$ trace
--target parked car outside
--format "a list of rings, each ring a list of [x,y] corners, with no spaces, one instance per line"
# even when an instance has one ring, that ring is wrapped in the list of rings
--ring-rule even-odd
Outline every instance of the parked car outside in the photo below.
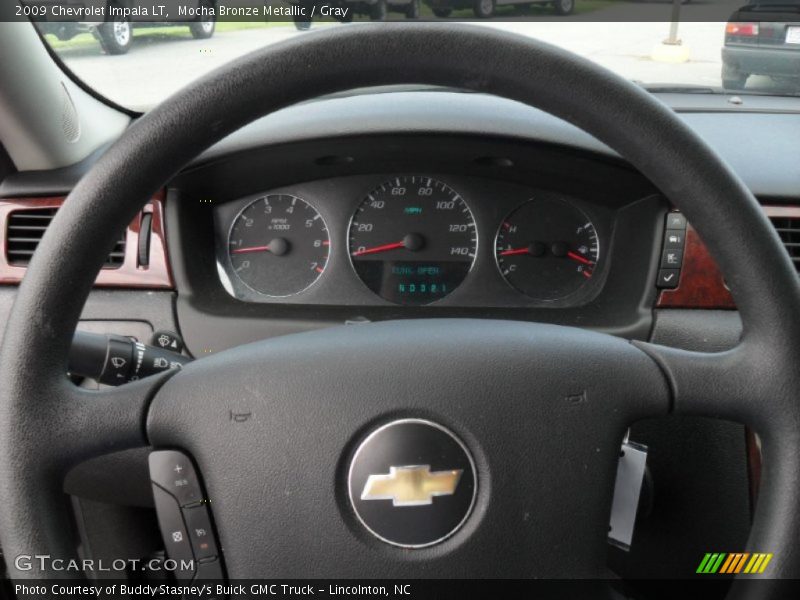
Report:
[[[356,14],[365,14],[372,20],[380,21],[385,20],[389,12],[397,12],[403,14],[409,19],[415,19],[419,18],[420,12],[420,0],[344,0],[343,4],[348,7]]]
[[[176,0],[160,0],[170,17],[170,21],[149,22],[126,16],[119,9],[130,7],[130,0],[90,0],[70,1],[37,0],[26,4],[47,7],[57,4],[66,7],[75,6],[83,9],[94,7],[101,9],[105,16],[104,20],[91,21],[85,20],[77,21],[49,20],[57,18],[51,10],[45,11],[45,15],[38,23],[40,31],[44,34],[54,34],[59,40],[66,41],[82,33],[91,33],[97,38],[105,52],[110,55],[126,54],[132,46],[134,37],[133,32],[135,28],[183,24],[187,25],[192,36],[197,39],[206,39],[213,36],[216,25],[215,5],[217,0],[196,0],[193,7],[191,1],[181,2],[180,7],[193,8],[188,15],[180,16]]]
[[[311,28],[311,21],[312,7],[320,8],[322,6],[345,9],[340,15],[337,11],[323,11],[315,10],[314,14],[318,15],[327,13],[337,20],[343,22],[351,22],[357,16],[365,16],[374,21],[382,21],[386,19],[390,11],[402,14],[408,19],[418,19],[420,15],[420,6],[421,0],[287,0],[293,4],[306,8],[304,14],[295,16],[293,20],[297,29],[304,30]]]
[[[722,83],[724,88],[736,90],[744,89],[751,74],[767,76],[789,87],[800,86],[800,0],[750,0],[750,2],[732,15],[726,26],[724,46],[722,50]]]
[[[543,1],[517,0],[424,0],[430,6],[435,16],[446,19],[455,10],[472,8],[474,14],[477,18],[486,19],[491,18],[495,13],[497,6],[514,6],[521,10],[534,5],[551,5],[555,13],[559,15],[568,15],[573,13],[575,9],[575,0],[547,0]]]

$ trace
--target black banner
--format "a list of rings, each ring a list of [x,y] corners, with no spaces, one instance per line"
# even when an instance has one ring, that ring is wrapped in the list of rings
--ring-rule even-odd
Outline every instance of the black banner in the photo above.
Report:
[[[740,10],[757,0],[540,0],[532,2],[528,0],[124,0],[4,0],[0,5],[0,21],[8,22],[29,20],[64,23],[98,23],[121,19],[139,22],[170,24],[211,19],[221,22],[364,21],[405,22],[410,20],[431,21],[524,22],[532,21],[639,22],[726,22]],[[800,0],[770,0],[769,12],[783,14],[782,20],[800,21]]]
[[[7,592],[19,599],[61,598],[65,600],[143,598],[177,600],[233,600],[323,598],[414,600],[453,600],[510,598],[533,598],[537,600],[630,599],[653,600],[687,598],[723,598],[730,591],[732,579],[720,576],[706,576],[688,580],[637,580],[626,582],[619,580],[422,580],[244,580],[224,581],[208,580],[177,582],[137,582],[126,580],[109,580],[90,581],[70,580],[56,581],[39,580],[11,581]],[[800,582],[753,578],[737,580],[739,598],[758,598],[767,592],[773,600],[800,598]]]

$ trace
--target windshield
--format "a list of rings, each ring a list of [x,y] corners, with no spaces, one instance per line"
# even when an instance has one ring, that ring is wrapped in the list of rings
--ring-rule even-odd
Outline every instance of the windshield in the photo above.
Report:
[[[28,6],[45,6],[44,12],[31,15],[47,44],[76,76],[103,96],[124,107],[143,112],[198,77],[253,50],[294,37],[313,36],[320,30],[336,27],[358,27],[361,22],[386,21],[387,34],[391,34],[392,22],[414,19],[472,23],[476,26],[492,27],[542,40],[572,51],[648,88],[709,93],[796,95],[800,93],[800,0],[729,0],[634,2],[615,0],[549,0],[544,3],[516,0],[335,0],[315,4],[314,0],[294,0],[290,3],[239,0],[226,4],[210,0],[161,0],[161,12],[136,13],[115,0],[37,0]],[[158,10],[150,2],[139,4],[139,8]]]

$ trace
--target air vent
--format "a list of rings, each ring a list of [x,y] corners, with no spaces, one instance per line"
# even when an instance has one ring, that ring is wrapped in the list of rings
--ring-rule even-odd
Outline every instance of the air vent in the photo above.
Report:
[[[800,274],[800,218],[796,217],[780,217],[772,216],[770,219],[788,252],[794,264]]]
[[[10,213],[7,222],[6,241],[6,258],[9,265],[22,267],[27,266],[43,235],[55,215],[57,208],[43,208],[39,209],[17,210]],[[125,255],[125,239],[124,234],[116,243],[104,264],[104,268],[118,268],[123,264]]]

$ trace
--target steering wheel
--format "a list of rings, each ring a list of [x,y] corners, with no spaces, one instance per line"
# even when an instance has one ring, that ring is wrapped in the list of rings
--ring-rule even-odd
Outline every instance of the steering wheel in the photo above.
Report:
[[[754,197],[720,157],[667,108],[638,87],[588,61],[541,42],[470,25],[398,24],[340,28],[270,46],[225,66],[174,95],[135,122],[73,190],[46,233],[18,291],[0,357],[0,536],[6,556],[46,554],[70,559],[75,554],[62,488],[64,472],[82,460],[130,447],[180,448],[193,457],[207,490],[230,578],[389,577],[603,577],[613,483],[623,433],[636,420],[668,414],[702,415],[744,422],[760,434],[765,467],[748,550],[774,553],[768,576],[800,578],[800,283],[783,247]],[[323,94],[360,87],[405,83],[453,86],[514,99],[569,121],[612,147],[654,183],[692,222],[717,260],[734,295],[745,328],[738,347],[715,355],[685,351],[567,327],[502,321],[457,319],[409,320],[333,328],[254,343],[198,360],[175,374],[152,377],[109,390],[89,391],[74,386],[65,376],[68,349],[83,306],[114,237],[154,193],[202,150],[261,115]],[[394,450],[416,465],[433,465],[443,444],[456,443],[471,459],[451,475],[470,469],[471,505],[461,527],[433,543],[402,549],[371,535],[348,492],[356,459],[378,460],[368,442],[395,422],[431,424],[449,437],[427,444],[399,431]],[[10,561],[12,578],[63,577],[70,574],[36,567],[22,572]],[[436,528],[443,496],[433,499],[426,527]],[[405,510],[395,499],[374,510]],[[230,420],[230,411],[252,415],[244,423]],[[368,475],[390,476],[374,468]]]

